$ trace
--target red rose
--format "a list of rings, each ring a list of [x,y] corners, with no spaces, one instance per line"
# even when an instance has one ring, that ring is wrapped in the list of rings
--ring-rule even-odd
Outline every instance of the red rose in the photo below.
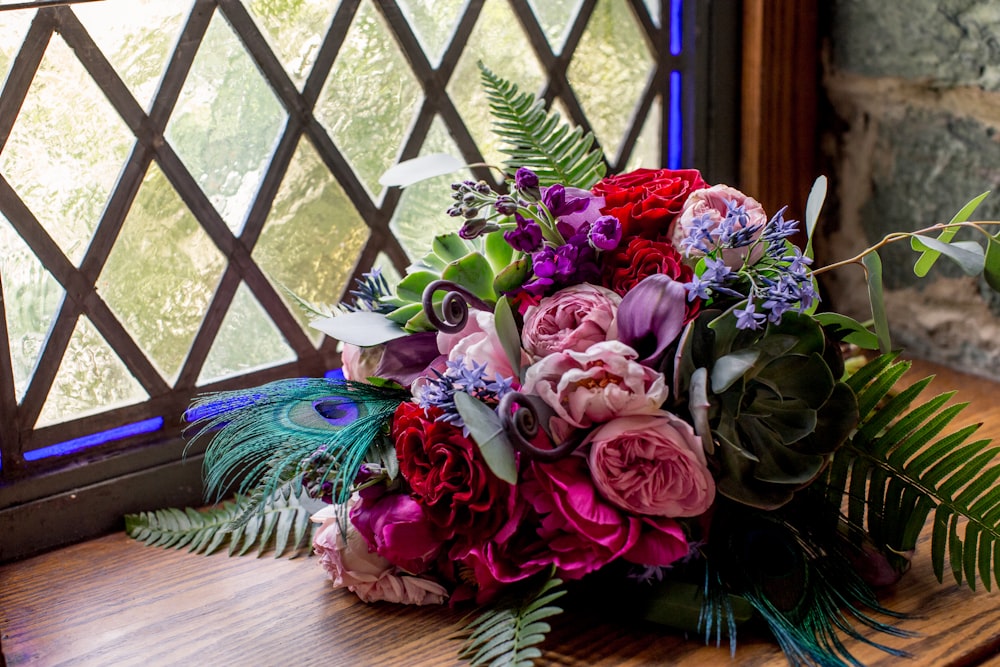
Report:
[[[430,522],[438,529],[440,539],[447,540],[457,536],[470,541],[480,541],[490,538],[503,523],[510,487],[490,471],[475,442],[464,436],[459,428],[445,422],[439,422],[413,402],[403,402],[394,415],[392,431],[401,473],[412,489],[412,497],[423,507]]]
[[[623,296],[645,278],[655,274],[663,274],[678,282],[685,283],[690,282],[693,276],[693,269],[682,261],[682,256],[670,243],[653,241],[641,238],[633,238],[627,245],[612,252],[604,253],[603,259],[602,285]],[[700,300],[696,299],[687,303],[687,313],[684,321],[690,321],[697,313],[700,308]]]
[[[697,170],[638,169],[631,172],[607,177],[593,187],[594,194],[604,196],[606,201],[601,213],[616,217],[622,225],[623,239],[638,236],[649,239],[670,239],[673,224],[680,213],[689,194],[696,190],[709,187]]]

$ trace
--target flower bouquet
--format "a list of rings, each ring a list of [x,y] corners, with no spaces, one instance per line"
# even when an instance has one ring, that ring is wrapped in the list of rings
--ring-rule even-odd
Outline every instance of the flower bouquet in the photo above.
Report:
[[[728,186],[707,184],[696,170],[642,169],[608,177],[592,137],[566,127],[531,96],[483,67],[483,81],[510,158],[499,186],[466,180],[451,187],[455,232],[434,238],[432,250],[392,289],[377,270],[366,275],[343,308],[313,325],[344,344],[342,373],[201,397],[189,413],[198,437],[212,438],[204,458],[208,491],[217,495],[239,480],[237,501],[205,511],[227,530],[198,529],[198,512],[129,516],[129,532],[142,540],[210,552],[228,538],[236,552],[277,537],[278,551],[310,541],[333,582],[369,602],[474,604],[479,614],[466,631],[461,656],[474,664],[531,664],[567,587],[610,581],[647,600],[649,616],[735,645],[737,622],[753,614],[764,619],[792,664],[856,664],[840,637],[872,642],[871,633],[905,634],[871,614],[884,612],[873,591],[906,572],[918,535],[933,511],[932,560],[939,579],[948,564],[957,582],[1000,579],[1000,467],[986,467],[996,450],[970,439],[976,427],[944,431],[960,408],[945,406],[949,394],[918,402],[930,378],[896,389],[908,365],[891,349],[881,301],[879,247],[907,238],[919,254],[918,274],[942,255],[1000,285],[998,240],[968,220],[983,194],[947,224],[891,237],[846,262],[813,269],[811,240],[826,186],[822,178],[812,190],[803,224],[764,212],[759,202]],[[845,264],[863,264],[871,290],[872,323],[818,310],[817,275]],[[988,244],[952,240],[959,226],[980,231]],[[438,157],[401,167],[402,171],[434,172]]]

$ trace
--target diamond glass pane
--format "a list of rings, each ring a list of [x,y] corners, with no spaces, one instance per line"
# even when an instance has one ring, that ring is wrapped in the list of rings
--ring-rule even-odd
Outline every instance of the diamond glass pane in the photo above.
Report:
[[[141,106],[149,108],[158,83],[192,4],[190,0],[167,2],[160,0],[104,0],[98,3],[88,3],[74,6],[73,10]]]
[[[302,138],[275,199],[261,235],[253,251],[253,258],[276,285],[309,335],[318,343],[323,335],[308,325],[309,318],[285,293],[286,289],[309,303],[320,305],[337,303],[352,273],[358,257],[369,235],[369,229],[355,209],[339,184],[331,174],[310,142]]]
[[[247,210],[255,195],[286,117],[285,111],[224,19],[217,13],[213,18],[191,68],[166,131],[165,136],[233,232],[241,229]]]
[[[576,94],[593,129],[607,156],[613,159],[617,154],[638,102],[655,66],[655,62],[648,48],[645,37],[626,0],[600,0],[588,24],[567,72],[567,77]]]
[[[0,215],[0,276],[13,370],[15,394],[18,400],[22,398],[32,377],[36,363],[64,294],[63,289],[35,256],[3,215]]]
[[[662,110],[661,99],[658,95],[653,101],[631,154],[627,163],[627,171],[641,167],[650,168],[659,168],[664,166],[661,156]]]
[[[111,190],[134,143],[134,138],[62,38],[53,36],[6,144],[0,156],[0,171],[71,261],[78,264],[85,253]]]
[[[199,386],[213,381],[294,360],[294,353],[255,297],[245,284],[241,282],[205,362],[198,380]]]
[[[0,81],[5,80],[10,66],[19,49],[33,17],[35,12],[26,11],[8,11],[0,23]]]
[[[401,12],[416,35],[428,59],[433,66],[437,66],[452,36],[463,8],[466,4],[465,0],[396,0]]]
[[[481,13],[448,87],[447,91],[480,149],[486,162],[496,165],[503,164],[504,157],[499,150],[501,143],[491,131],[492,121],[486,96],[483,91],[477,62],[481,61],[499,76],[517,83],[521,90],[538,94],[545,80],[545,74],[508,3],[503,0],[486,0]]]
[[[644,0],[644,3],[649,13],[651,19],[657,26],[661,25],[661,4],[663,0]]]
[[[436,177],[421,181],[404,189],[390,225],[394,234],[403,246],[411,259],[416,260],[428,252],[435,235],[456,231],[461,225],[460,219],[448,216],[445,211],[449,201],[446,197],[443,201],[442,194],[450,192],[450,184],[470,177],[469,171],[464,171]],[[421,151],[421,155],[440,153],[461,155],[440,118],[435,118]]]
[[[529,0],[529,4],[544,33],[551,47],[555,53],[561,53],[566,36],[573,21],[576,17],[583,0]]]
[[[80,316],[37,422],[37,427],[63,422],[117,407],[138,403],[149,397],[87,317]]]
[[[307,79],[327,29],[335,12],[336,4],[327,0],[251,0],[246,3],[246,8],[257,24],[292,80],[301,88]]]
[[[326,128],[369,192],[378,197],[383,189],[377,179],[397,161],[403,142],[423,98],[422,90],[381,17],[369,2],[364,2],[355,17],[317,102],[314,114]]]
[[[98,290],[126,329],[168,381],[175,380],[203,318],[225,265],[225,259],[181,200],[160,169],[154,163],[148,171],[98,282]]]
[[[395,287],[402,278],[400,274],[395,268],[390,258],[384,253],[379,253],[376,258],[374,266],[379,268],[391,289]]]

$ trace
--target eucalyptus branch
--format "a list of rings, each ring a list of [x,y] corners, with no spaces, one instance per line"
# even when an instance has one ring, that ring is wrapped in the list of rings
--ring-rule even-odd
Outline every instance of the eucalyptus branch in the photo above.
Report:
[[[853,257],[818,268],[811,272],[815,276],[851,264],[860,264],[864,257],[892,243],[932,232],[963,227],[974,229],[989,238],[994,238],[983,226],[1000,226],[1000,221],[980,221],[974,222],[939,223],[926,228],[910,232],[897,232],[886,235],[881,241],[867,248]]]

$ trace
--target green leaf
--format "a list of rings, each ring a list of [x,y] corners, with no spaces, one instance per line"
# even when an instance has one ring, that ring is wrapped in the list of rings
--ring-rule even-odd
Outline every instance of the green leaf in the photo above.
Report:
[[[455,392],[454,397],[456,407],[471,435],[478,445],[489,468],[498,478],[513,485],[517,483],[517,469],[514,449],[497,413],[477,399],[464,392]]]
[[[918,250],[933,250],[955,262],[967,275],[974,276],[978,275],[984,270],[984,252],[982,246],[973,241],[944,243],[936,239],[920,235],[916,235],[911,238],[911,245]]]
[[[879,351],[884,354],[891,351],[891,342],[888,321],[886,316],[882,286],[882,265],[877,251],[865,256],[862,261],[866,269],[866,276],[870,301]]]
[[[711,388],[714,393],[718,394],[725,391],[752,368],[759,358],[761,354],[760,350],[750,348],[736,351],[719,358],[714,365],[711,372]]]
[[[1000,238],[997,236],[990,236],[987,245],[984,262],[984,276],[988,285],[996,292],[1000,292]]]
[[[863,325],[852,318],[835,312],[827,312],[814,315],[814,319],[823,327],[833,327],[838,330],[845,330],[850,333],[841,336],[840,340],[856,345],[861,348],[873,350],[878,349],[879,345],[877,336]]]
[[[396,296],[401,299],[408,302],[421,302],[424,290],[430,283],[439,278],[437,274],[424,270],[418,270],[407,274],[396,286]]]
[[[500,297],[494,310],[495,328],[502,347],[515,374],[516,379],[521,380],[521,339],[513,313],[507,297]]]
[[[826,177],[821,175],[816,180],[811,189],[807,200],[805,218],[805,231],[807,240],[805,252],[806,257],[813,257],[812,243],[813,235],[827,192],[827,181]]]
[[[487,259],[481,254],[476,251],[451,262],[441,274],[441,278],[455,283],[467,289],[481,299],[488,302],[495,302],[497,296],[493,288],[493,272]]]
[[[460,237],[457,233],[454,232],[435,236],[432,242],[432,253],[448,264],[465,256],[474,250],[473,246]]]
[[[925,277],[940,255],[938,251],[931,249],[924,249],[914,266],[914,273],[919,277]],[[966,222],[978,206],[991,192],[987,191],[968,202],[952,219],[949,224]],[[956,226],[942,231],[937,238],[938,242],[948,244],[958,231]],[[911,246],[914,250],[918,249],[911,240]]]
[[[498,274],[512,262],[513,258],[514,249],[504,238],[502,232],[496,231],[486,235],[484,241],[484,253],[490,264],[494,273]]]

